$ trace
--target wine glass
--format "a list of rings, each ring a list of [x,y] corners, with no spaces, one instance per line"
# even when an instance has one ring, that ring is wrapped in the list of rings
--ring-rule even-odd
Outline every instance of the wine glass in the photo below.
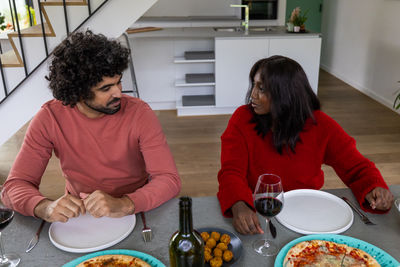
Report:
[[[7,193],[3,190],[3,186],[1,184],[0,186],[0,257],[1,255],[0,262],[0,267],[14,267],[18,265],[20,261],[20,258],[18,254],[13,253],[9,253],[5,254],[4,251],[3,243],[1,239],[2,237],[2,230],[8,226],[12,220],[14,216],[14,211],[10,208],[11,204],[11,202],[9,201]]]
[[[254,205],[258,213],[262,215],[266,220],[266,224],[265,239],[257,240],[253,243],[253,247],[256,252],[264,256],[273,256],[277,254],[279,249],[277,245],[268,238],[270,230],[269,230],[268,226],[271,218],[275,216],[280,212],[283,207],[284,200],[281,179],[278,175],[272,174],[263,174],[259,176],[253,195]]]

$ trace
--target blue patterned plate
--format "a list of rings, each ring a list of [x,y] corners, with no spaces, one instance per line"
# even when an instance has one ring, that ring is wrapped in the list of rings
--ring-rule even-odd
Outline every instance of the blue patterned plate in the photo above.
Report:
[[[284,258],[291,247],[300,242],[310,240],[323,240],[330,241],[338,243],[343,244],[360,249],[368,253],[375,258],[382,267],[399,267],[400,263],[395,259],[383,250],[367,242],[351,237],[342,235],[328,234],[321,234],[317,235],[311,235],[303,236],[292,241],[285,245],[280,251],[276,258],[275,262],[274,267],[282,267]]]
[[[80,257],[62,266],[65,267],[74,267],[82,262],[91,258],[103,255],[128,255],[136,257],[142,259],[153,267],[166,267],[162,262],[152,256],[142,252],[132,250],[120,249],[116,249],[114,250],[106,250],[93,253]]]

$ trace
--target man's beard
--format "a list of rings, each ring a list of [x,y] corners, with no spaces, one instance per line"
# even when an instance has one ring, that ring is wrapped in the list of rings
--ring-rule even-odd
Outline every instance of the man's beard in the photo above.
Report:
[[[85,102],[84,100],[85,105],[94,110],[98,112],[103,113],[109,115],[110,115],[114,114],[120,110],[121,106],[121,104],[118,105],[118,106],[111,108],[104,107],[94,106],[90,104],[85,100]],[[107,103],[107,107],[108,106],[116,102],[120,101],[120,98],[114,98],[114,99]]]

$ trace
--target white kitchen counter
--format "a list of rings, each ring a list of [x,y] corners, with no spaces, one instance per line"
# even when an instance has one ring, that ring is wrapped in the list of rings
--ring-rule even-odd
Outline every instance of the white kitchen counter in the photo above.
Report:
[[[250,30],[248,36],[242,31],[237,32],[221,31],[215,31],[213,27],[181,27],[163,28],[162,30],[139,33],[135,33],[129,34],[129,37],[135,38],[140,37],[166,37],[177,38],[175,37],[184,38],[239,38],[282,38],[319,38],[321,34],[308,32],[309,33],[287,33],[285,26],[268,26],[272,31],[252,31]]]

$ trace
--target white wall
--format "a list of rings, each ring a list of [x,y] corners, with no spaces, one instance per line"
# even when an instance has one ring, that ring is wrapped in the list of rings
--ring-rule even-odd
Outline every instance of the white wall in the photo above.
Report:
[[[50,91],[48,88],[48,83],[43,77],[48,74],[48,64],[45,62],[12,94],[0,105],[0,146],[5,142],[33,116],[44,102],[52,98]],[[158,0],[114,0],[107,2],[103,8],[83,26],[83,29],[89,28],[96,33],[102,33],[108,37],[115,38],[119,36],[147,10]]]
[[[238,4],[241,0],[160,0],[144,14],[144,17],[163,16],[183,17],[186,16],[235,16],[235,8],[230,8],[230,4]]]
[[[400,36],[399,32],[400,18],[400,0],[325,0],[323,8],[322,29],[322,44],[321,67],[357,89],[385,105],[392,108],[394,94],[399,87],[400,75]]]
[[[235,16],[240,18],[241,10],[238,8],[233,8],[229,6],[232,4],[240,4],[242,0],[159,0],[156,4],[145,13],[143,17],[174,17],[197,16]],[[269,21],[267,24],[281,25],[285,25],[286,4],[286,0],[278,0],[278,19]]]

